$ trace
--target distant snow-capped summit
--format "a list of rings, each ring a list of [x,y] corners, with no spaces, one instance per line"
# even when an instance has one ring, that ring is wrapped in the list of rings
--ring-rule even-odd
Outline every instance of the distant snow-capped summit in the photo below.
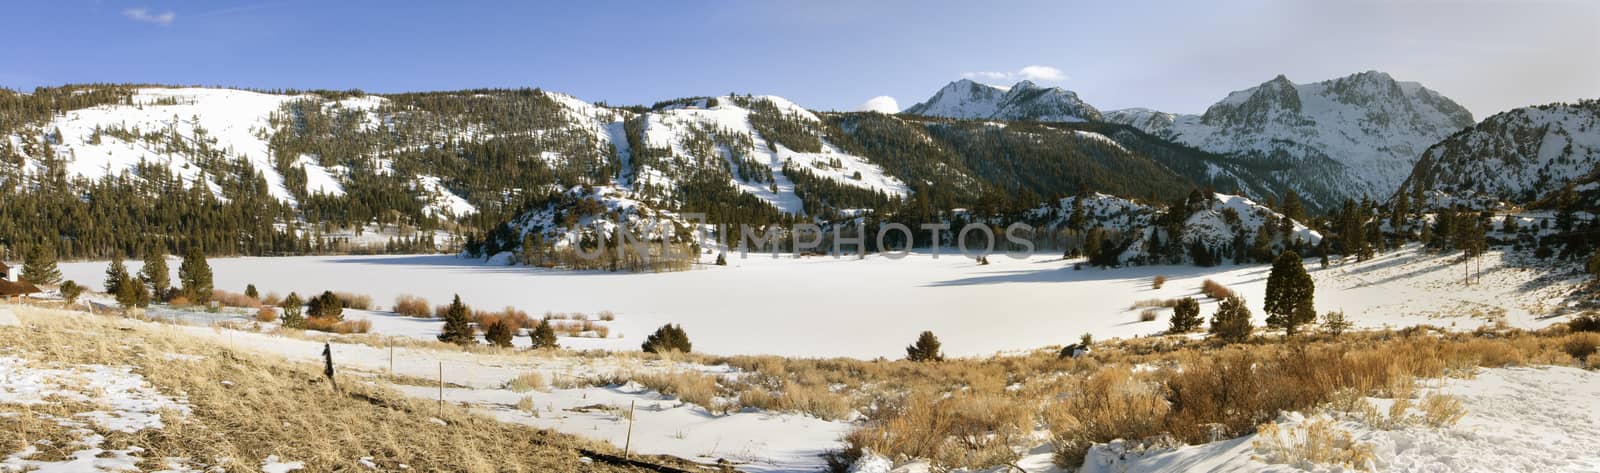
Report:
[[[904,112],[918,115],[965,119],[1022,120],[1064,122],[1098,121],[1104,119],[1099,111],[1079,98],[1075,92],[1057,87],[1042,87],[1030,81],[1021,81],[1010,87],[995,86],[963,79],[948,84],[926,101],[907,108]]]
[[[1257,86],[1231,93],[1199,115],[1175,115],[1142,109],[1119,110],[1107,114],[1107,120],[1137,127],[1144,131],[1212,152],[1244,156],[1275,165],[1284,181],[1315,206],[1330,207],[1345,199],[1378,198],[1394,193],[1426,148],[1443,138],[1474,123],[1469,111],[1438,93],[1415,82],[1397,81],[1384,72],[1369,71],[1315,83],[1295,84],[1282,74]]]

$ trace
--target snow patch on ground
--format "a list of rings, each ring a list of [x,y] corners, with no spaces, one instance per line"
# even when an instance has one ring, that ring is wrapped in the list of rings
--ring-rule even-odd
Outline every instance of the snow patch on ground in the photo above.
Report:
[[[148,384],[141,375],[132,373],[132,367],[96,365],[41,365],[15,356],[0,355],[0,378],[7,380],[0,388],[0,405],[38,406],[71,402],[95,406],[96,410],[75,413],[69,417],[54,417],[50,419],[80,436],[69,459],[60,461],[37,461],[28,459],[39,452],[38,446],[30,445],[20,452],[9,452],[0,462],[0,471],[78,472],[85,471],[136,471],[143,449],[136,447],[114,450],[100,449],[106,435],[115,432],[132,433],[163,429],[162,412],[174,412],[187,417],[191,408],[182,400],[163,395]]]

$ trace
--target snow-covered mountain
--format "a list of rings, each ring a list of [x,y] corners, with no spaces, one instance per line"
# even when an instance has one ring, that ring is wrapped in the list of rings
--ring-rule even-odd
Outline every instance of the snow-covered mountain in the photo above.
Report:
[[[1533,203],[1572,183],[1576,191],[1590,196],[1600,192],[1600,116],[1600,101],[1587,100],[1574,104],[1560,103],[1515,109],[1488,117],[1476,125],[1453,135],[1426,150],[1406,183],[1404,193],[1421,187],[1433,205],[1467,203],[1477,206]]]
[[[905,113],[918,115],[965,119],[996,120],[1023,120],[1055,122],[1098,121],[1104,119],[1099,111],[1079,98],[1075,92],[1057,87],[1042,87],[1025,80],[1008,87],[995,86],[963,79],[948,84],[927,100],[906,109]]]
[[[1120,110],[1108,113],[1105,119],[1138,127],[1148,132],[1208,151],[1252,158],[1277,168],[1275,174],[1312,206],[1326,208],[1346,199],[1377,198],[1393,193],[1427,147],[1473,123],[1472,114],[1453,101],[1417,83],[1397,81],[1384,72],[1370,71],[1316,83],[1298,84],[1281,75],[1255,87],[1231,93],[1200,115],[1175,115],[1141,109]]]

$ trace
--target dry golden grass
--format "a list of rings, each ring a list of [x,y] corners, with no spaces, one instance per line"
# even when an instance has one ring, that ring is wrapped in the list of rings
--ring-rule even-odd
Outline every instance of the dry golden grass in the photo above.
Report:
[[[1167,277],[1163,275],[1155,275],[1152,280],[1152,288],[1158,290],[1162,288],[1167,281]]]
[[[683,401],[710,409],[714,406],[714,400],[721,391],[717,377],[693,371],[674,371],[672,372],[650,372],[633,375],[629,379],[651,389],[674,396]]]
[[[276,321],[279,317],[277,310],[271,307],[261,307],[255,313],[254,318],[256,321],[264,323],[270,323]]]
[[[543,376],[537,372],[528,372],[520,375],[507,383],[506,388],[516,392],[526,392],[545,389],[547,385]]]
[[[0,346],[8,347],[10,354],[45,363],[130,365],[159,391],[183,398],[193,409],[189,416],[163,414],[165,428],[107,440],[108,446],[136,445],[144,449],[140,470],[160,470],[163,457],[184,457],[201,470],[256,471],[267,456],[306,463],[306,471],[365,471],[358,460],[369,456],[380,470],[399,471],[404,463],[411,471],[533,472],[556,471],[640,471],[635,469],[580,461],[579,448],[617,454],[615,447],[564,435],[501,423],[450,405],[440,413],[433,402],[415,400],[355,378],[339,380],[344,392],[335,392],[321,376],[319,367],[241,353],[155,325],[63,312],[16,308],[26,328],[0,328]],[[0,446],[8,449],[46,439],[58,445],[71,445],[60,425],[7,420]],[[181,353],[200,357],[197,361],[171,362],[162,353]],[[60,452],[44,452],[40,458],[48,458]],[[71,410],[64,403],[49,408]]]
[[[1118,438],[1142,439],[1161,433],[1164,426],[1162,421],[1170,414],[1171,408],[1164,396],[1158,383],[1136,378],[1126,366],[1117,365],[1099,371],[1085,379],[1072,379],[1067,392],[1076,393],[1044,409],[1043,417],[1051,433],[1051,440],[1057,464],[1070,464],[1081,459],[1093,443],[1110,441]]]
[[[1285,429],[1272,422],[1261,425],[1258,430],[1259,435],[1254,445],[1257,459],[1266,463],[1296,465],[1344,465],[1355,469],[1372,471],[1376,458],[1373,445],[1354,441],[1350,433],[1337,428],[1332,419],[1325,417],[1317,417],[1292,429]]]
[[[990,460],[986,467],[1005,466],[991,445],[954,438],[948,413],[918,411],[930,403],[963,396],[984,397],[1017,406],[1050,431],[1061,467],[1077,467],[1088,444],[1114,439],[1149,440],[1160,434],[1189,444],[1248,434],[1283,411],[1300,411],[1371,395],[1400,397],[1415,378],[1448,376],[1481,367],[1547,364],[1573,365],[1574,359],[1562,350],[1564,331],[1491,330],[1475,333],[1451,333],[1425,327],[1400,331],[1346,333],[1342,336],[1305,335],[1293,340],[1267,336],[1253,343],[1228,345],[1179,337],[1155,337],[1100,343],[1093,354],[1083,359],[1059,359],[1053,349],[981,359],[950,359],[938,364],[840,359],[792,359],[766,356],[724,357],[684,354],[684,360],[706,364],[725,363],[752,374],[721,382],[722,390],[736,394],[742,405],[808,413],[800,399],[826,397],[823,405],[842,406],[810,413],[828,419],[841,412],[860,411],[867,419],[836,456],[836,462],[848,462],[865,447],[892,458],[926,458],[941,466],[972,466]],[[1450,404],[1442,400],[1417,408],[1424,412]],[[1155,367],[1135,375],[1128,368],[1135,365]],[[1004,435],[1003,428],[987,435]]]

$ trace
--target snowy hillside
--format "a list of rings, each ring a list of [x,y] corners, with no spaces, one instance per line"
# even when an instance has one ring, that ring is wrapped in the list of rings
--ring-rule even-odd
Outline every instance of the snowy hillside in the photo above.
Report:
[[[686,158],[690,163],[729,169],[729,183],[742,192],[755,196],[783,212],[797,215],[805,213],[794,183],[784,173],[785,165],[803,168],[835,183],[896,197],[904,197],[910,189],[902,182],[862,157],[848,154],[822,139],[819,152],[800,152],[764,136],[751,124],[752,109],[739,103],[761,102],[787,118],[811,124],[820,122],[816,115],[781,97],[762,96],[741,100],[729,98],[701,99],[651,112],[643,116],[643,142],[650,148],[667,150],[675,157]],[[670,175],[675,171],[672,166],[683,166],[684,160],[635,164],[633,186],[647,196],[670,196],[678,184]]]
[[[1471,128],[1458,133],[1431,147],[1424,154],[1407,183],[1408,190],[1418,186],[1429,194],[1431,201],[1501,203],[1517,205],[1526,204],[1545,197],[1569,184],[1574,184],[1578,192],[1592,195],[1600,187],[1593,183],[1600,170],[1600,102],[1585,101],[1574,104],[1554,104],[1516,109],[1489,117]]]
[[[58,156],[66,156],[70,173],[93,179],[128,171],[139,161],[161,164],[193,182],[205,171],[198,164],[205,154],[218,153],[225,157],[243,159],[267,177],[272,196],[285,200],[292,199],[281,177],[274,170],[267,142],[271,129],[270,116],[296,97],[227,89],[188,88],[174,89],[146,88],[134,95],[132,105],[109,105],[67,112],[44,126],[46,132],[59,132],[58,140],[52,143]],[[155,144],[141,138],[150,133],[158,134],[163,142]],[[338,192],[338,184],[319,178],[329,192]]]
[[[1097,121],[1102,119],[1101,113],[1092,106],[1079,99],[1075,92],[1056,87],[1041,87],[1026,79],[1009,87],[994,86],[963,79],[947,85],[926,101],[907,108],[904,113],[962,119],[1019,120],[1058,122]]]
[[[1238,259],[1242,245],[1249,245],[1265,230],[1268,244],[1275,249],[1306,249],[1321,241],[1321,235],[1299,222],[1290,221],[1280,214],[1245,197],[1218,193],[1187,205],[1183,209],[1163,208],[1103,194],[1061,199],[1056,207],[1043,207],[1032,212],[1035,216],[1044,218],[1048,226],[1072,228],[1074,215],[1081,205],[1084,221],[1076,227],[1086,231],[1098,228],[1112,232],[1112,241],[1121,241],[1125,246],[1117,261],[1138,264],[1187,263],[1204,262],[1215,265],[1225,259]],[[1199,257],[1194,253],[1202,248],[1211,253]],[[1181,224],[1175,226],[1164,223],[1178,221],[1181,216]],[[1172,215],[1182,211],[1187,215]]]
[[[1149,132],[1209,151],[1241,155],[1278,163],[1280,176],[1313,207],[1329,207],[1345,200],[1392,195],[1426,148],[1474,122],[1470,113],[1454,102],[1417,83],[1397,81],[1384,72],[1370,71],[1330,80],[1298,85],[1281,75],[1258,86],[1232,93],[1200,115],[1169,115],[1143,110],[1123,110],[1106,115],[1108,120],[1135,126]]]

